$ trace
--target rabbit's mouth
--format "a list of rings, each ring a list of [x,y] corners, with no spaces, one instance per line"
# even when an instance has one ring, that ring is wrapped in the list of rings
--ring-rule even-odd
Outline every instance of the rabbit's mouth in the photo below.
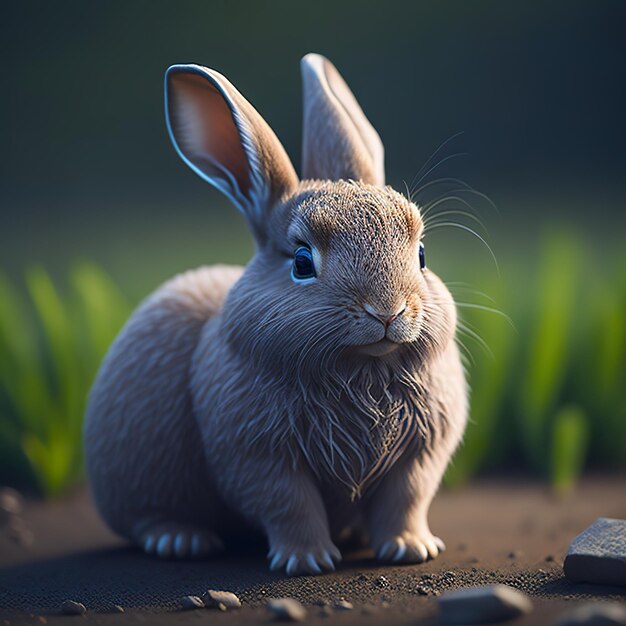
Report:
[[[389,354],[399,348],[401,344],[391,340],[386,337],[375,343],[358,346],[358,352],[371,356],[379,357]]]

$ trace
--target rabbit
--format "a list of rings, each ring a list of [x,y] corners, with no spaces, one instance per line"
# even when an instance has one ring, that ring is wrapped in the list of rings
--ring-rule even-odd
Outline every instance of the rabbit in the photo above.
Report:
[[[186,272],[165,283],[139,306],[112,345],[96,377],[87,405],[84,437],[87,471],[95,506],[111,529],[151,554],[166,558],[206,558],[224,551],[224,539],[250,532],[262,532],[268,540],[270,569],[293,575],[331,571],[342,558],[338,545],[349,537],[364,537],[382,562],[419,563],[436,557],[446,546],[429,528],[428,511],[448,462],[462,437],[468,414],[468,389],[455,335],[457,309],[444,283],[426,266],[421,209],[385,183],[383,144],[335,67],[323,56],[308,53],[301,61],[304,101],[302,175],[300,180],[281,143],[261,116],[222,74],[198,65],[172,65],[165,74],[166,127],[178,155],[194,172],[225,194],[244,216],[256,243],[256,253],[245,268],[219,265]]]

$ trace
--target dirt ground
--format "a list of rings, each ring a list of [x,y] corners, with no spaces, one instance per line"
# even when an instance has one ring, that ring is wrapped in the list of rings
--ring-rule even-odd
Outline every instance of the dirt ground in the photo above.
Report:
[[[585,479],[574,494],[566,498],[555,498],[545,486],[515,480],[481,481],[459,491],[441,491],[431,510],[431,527],[447,543],[448,549],[439,559],[421,565],[382,567],[366,552],[347,554],[337,573],[291,578],[268,572],[264,545],[249,545],[217,560],[198,562],[160,561],[142,554],[111,534],[99,520],[84,490],[55,503],[28,502],[24,516],[35,537],[30,549],[18,545],[4,532],[0,536],[0,624],[70,624],[81,618],[94,625],[175,624],[227,624],[233,626],[268,623],[273,620],[264,605],[268,597],[295,597],[308,607],[308,624],[347,624],[424,625],[437,623],[436,595],[448,589],[500,582],[522,589],[533,597],[534,613],[511,623],[517,626],[554,624],[560,615],[581,602],[608,599],[626,604],[626,588],[569,584],[562,576],[562,560],[570,540],[600,516],[626,518],[626,478],[598,477]],[[184,612],[177,609],[180,596],[201,593],[210,588],[233,591],[241,598],[243,609],[225,613],[207,609]],[[66,598],[83,602],[89,610],[84,618],[59,616],[59,607]],[[345,598],[355,606],[352,611],[330,611],[322,606]],[[115,604],[124,607],[125,613],[113,613]]]

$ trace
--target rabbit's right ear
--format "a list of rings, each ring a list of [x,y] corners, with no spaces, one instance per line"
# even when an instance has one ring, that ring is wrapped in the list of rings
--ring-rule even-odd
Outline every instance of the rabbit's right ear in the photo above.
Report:
[[[298,184],[297,175],[281,143],[266,122],[225,77],[213,70],[197,65],[174,65],[167,70],[165,78],[165,102],[167,126],[172,141],[178,153],[191,169],[225,194],[247,218],[257,239],[264,240],[268,211],[274,202],[292,192]]]
[[[368,120],[348,86],[332,63],[320,54],[306,54],[301,62],[304,113],[302,178],[335,180],[342,179],[352,179],[380,186],[385,185],[384,150],[380,137]]]

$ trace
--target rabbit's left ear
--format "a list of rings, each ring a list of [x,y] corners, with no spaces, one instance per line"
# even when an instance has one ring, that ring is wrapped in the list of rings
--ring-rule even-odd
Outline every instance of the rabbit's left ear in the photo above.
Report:
[[[178,153],[191,169],[225,194],[246,217],[257,239],[264,240],[268,213],[274,202],[292,192],[298,184],[298,178],[289,158],[277,137],[260,115],[224,76],[213,70],[197,65],[174,65],[167,70],[165,81],[165,103],[168,131]]]
[[[307,54],[301,61],[304,115],[303,124],[303,156],[302,177],[314,179],[353,179],[380,186],[385,185],[384,150],[380,137],[366,117],[348,86],[332,63],[320,54]]]

